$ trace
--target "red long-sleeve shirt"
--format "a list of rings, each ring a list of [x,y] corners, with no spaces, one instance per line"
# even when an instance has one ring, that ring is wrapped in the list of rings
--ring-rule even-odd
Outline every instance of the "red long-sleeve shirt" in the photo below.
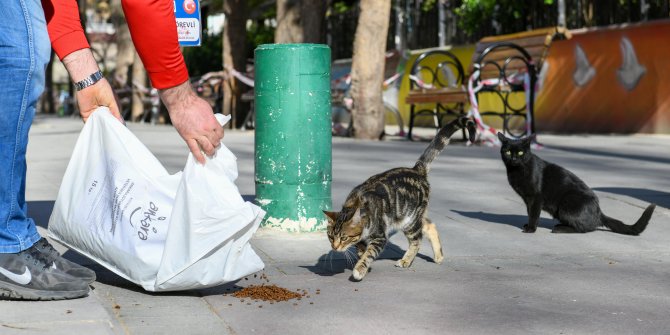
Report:
[[[153,88],[162,89],[176,86],[188,80],[188,74],[184,60],[179,48],[174,12],[173,0],[122,0],[122,5],[134,44],[151,80]],[[79,17],[79,12],[76,0],[42,0],[50,38],[54,50],[60,59],[77,50],[89,48]]]

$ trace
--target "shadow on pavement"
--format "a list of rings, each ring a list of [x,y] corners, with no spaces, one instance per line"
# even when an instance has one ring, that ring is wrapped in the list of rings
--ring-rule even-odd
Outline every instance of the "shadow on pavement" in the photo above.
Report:
[[[233,293],[242,289],[243,288],[236,284],[242,279],[213,287],[201,289],[186,290],[166,292],[152,292],[144,290],[141,286],[135,284],[119,276],[113,272],[98,264],[95,264],[88,267],[96,272],[97,277],[96,282],[111,286],[118,288],[122,288],[133,292],[151,296],[185,296],[202,297],[206,296],[228,294]]]
[[[610,193],[628,196],[650,203],[670,209],[670,193],[654,190],[639,188],[610,187],[600,187],[598,188],[593,188],[593,190]]]
[[[299,266],[308,270],[315,274],[322,276],[332,276],[336,274],[342,273],[346,270],[352,270],[358,259],[356,255],[355,248],[351,247],[348,258],[344,253],[332,251],[320,256],[314,265]],[[392,242],[388,242],[381,254],[372,264],[370,271],[374,268],[375,262],[383,259],[396,261],[400,259],[406,251]],[[434,259],[419,252],[416,257],[415,262],[419,259],[434,263]]]
[[[502,214],[498,214],[482,212],[472,212],[452,210],[454,212],[463,216],[480,220],[493,223],[501,224],[505,224],[516,227],[520,229],[529,221],[527,215]],[[555,225],[559,223],[554,220],[541,217],[538,227],[541,227],[549,229],[553,229],[554,224]]]
[[[592,149],[580,148],[565,146],[555,145],[551,145],[546,147],[546,148],[583,154],[599,156],[619,158],[652,162],[670,164],[670,159],[661,157],[653,156],[641,155],[625,154],[607,151],[596,150]]]
[[[54,207],[55,201],[50,200],[46,201],[27,201],[28,213],[29,217],[33,218],[37,226],[42,227],[46,229],[48,225],[49,219]]]

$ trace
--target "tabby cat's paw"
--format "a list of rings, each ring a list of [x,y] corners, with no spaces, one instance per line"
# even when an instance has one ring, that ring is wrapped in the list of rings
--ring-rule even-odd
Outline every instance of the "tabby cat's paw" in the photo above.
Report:
[[[361,281],[367,273],[368,272],[367,269],[362,270],[364,271],[359,271],[358,269],[354,269],[352,275],[353,280],[356,281]]]
[[[534,233],[536,231],[537,227],[531,226],[527,224],[523,226],[523,232],[526,233]]]
[[[412,261],[410,261],[403,259],[401,259],[397,261],[395,265],[396,267],[407,268],[411,266]]]

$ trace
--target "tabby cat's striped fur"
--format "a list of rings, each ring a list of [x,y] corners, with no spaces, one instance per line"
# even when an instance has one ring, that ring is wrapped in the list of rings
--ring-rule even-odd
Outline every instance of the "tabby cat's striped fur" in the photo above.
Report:
[[[428,237],[433,249],[435,263],[444,261],[439,236],[434,224],[425,216],[429,200],[430,187],[427,178],[430,164],[449,142],[449,139],[454,132],[467,126],[470,140],[474,140],[475,132],[474,123],[463,116],[444,126],[438,133],[416,163],[413,168],[395,168],[371,177],[350,192],[340,212],[324,212],[328,218],[328,226],[327,233],[333,250],[344,251],[355,244],[360,258],[354,267],[352,276],[354,280],[359,281],[367,274],[370,265],[378,256],[385,246],[390,232],[397,230],[403,231],[409,242],[409,246],[404,256],[395,265],[404,268],[410,267],[419,249],[421,240],[424,234]]]

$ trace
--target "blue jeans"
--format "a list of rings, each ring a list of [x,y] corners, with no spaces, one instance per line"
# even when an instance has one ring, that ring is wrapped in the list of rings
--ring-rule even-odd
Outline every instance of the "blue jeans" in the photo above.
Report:
[[[25,197],[26,167],[26,150],[28,142],[28,134],[35,112],[36,104],[44,89],[45,69],[50,57],[50,46],[45,19],[40,0],[12,0],[1,2],[0,13],[3,22],[0,28],[0,253],[16,253],[29,248],[40,239],[33,220],[28,218]]]

